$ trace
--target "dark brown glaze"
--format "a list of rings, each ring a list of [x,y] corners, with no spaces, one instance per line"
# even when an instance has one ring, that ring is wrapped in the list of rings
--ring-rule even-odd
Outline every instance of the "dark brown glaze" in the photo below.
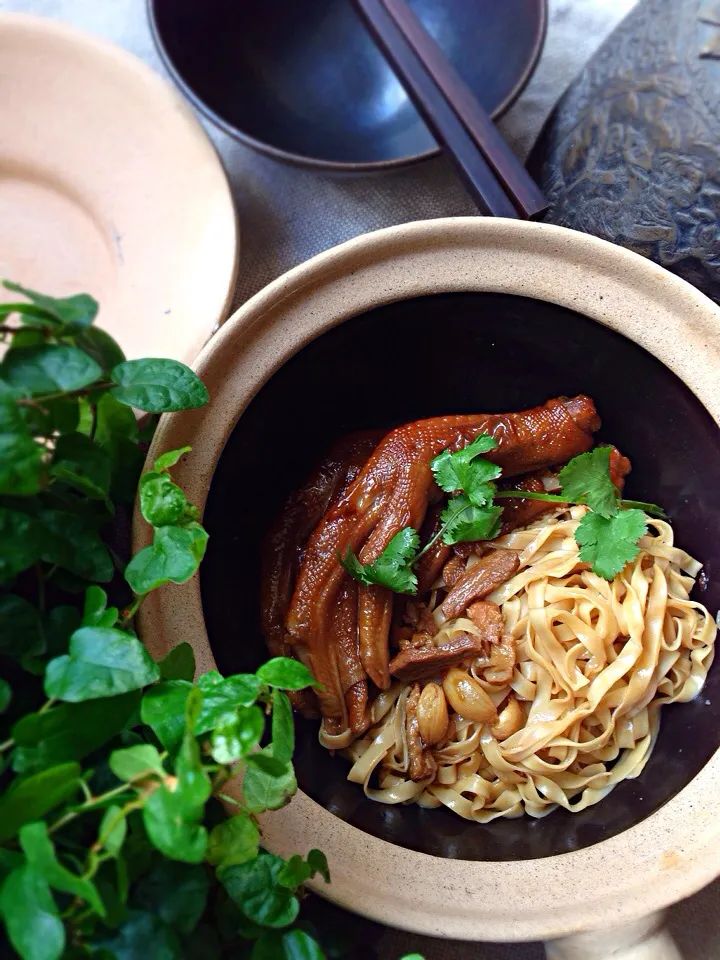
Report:
[[[324,717],[339,720],[346,715],[331,630],[332,610],[345,575],[337,557],[350,548],[364,564],[376,560],[396,533],[408,525],[418,529],[424,519],[434,481],[429,462],[444,449],[459,450],[481,433],[490,433],[498,442],[498,447],[486,455],[511,476],[563,462],[592,447],[592,435],[601,425],[593,403],[587,396],[555,400],[527,411],[511,414],[442,417],[412,422],[390,432],[380,443],[356,479],[327,512],[308,541],[286,622],[288,640],[308,663],[324,690],[317,693]],[[359,605],[361,624],[386,624],[385,633],[370,634],[361,626],[362,644],[373,643],[376,653],[371,657],[368,651],[363,658],[379,664],[387,649],[389,624],[388,601],[376,587],[359,586]]]
[[[389,636],[393,607],[393,593],[385,588],[376,585],[370,586],[360,585],[358,591],[358,605],[357,612],[359,643],[359,650],[361,662],[368,676],[381,691],[387,689],[390,684],[390,676],[388,671],[389,649]]]
[[[440,647],[433,644],[416,647],[408,646],[397,654],[390,664],[390,673],[402,681],[407,682],[436,675],[468,658],[479,656],[483,651],[483,641],[468,634],[461,634]]]
[[[261,553],[261,625],[268,650],[274,656],[294,656],[293,647],[286,642],[284,621],[288,610],[305,543],[334,500],[357,476],[383,434],[377,431],[363,431],[348,435],[335,443],[302,488],[291,494],[263,541]],[[294,705],[306,715],[317,715],[315,696],[306,691],[290,694]]]
[[[442,569],[442,578],[445,588],[449,590],[453,587],[464,574],[466,565],[464,560],[456,555],[452,555]]]
[[[335,606],[333,620],[333,634],[340,681],[347,709],[350,727],[353,733],[358,735],[366,730],[369,723],[367,677],[361,661],[358,640],[357,582],[348,577],[344,581]]]
[[[518,556],[515,552],[506,550],[495,550],[481,558],[460,578],[439,607],[447,619],[458,617],[474,601],[483,599],[508,580],[519,568]]]
[[[609,471],[612,482],[621,494],[623,490],[625,479],[632,469],[631,462],[627,457],[623,456],[617,448],[613,447],[610,455],[609,466]]]

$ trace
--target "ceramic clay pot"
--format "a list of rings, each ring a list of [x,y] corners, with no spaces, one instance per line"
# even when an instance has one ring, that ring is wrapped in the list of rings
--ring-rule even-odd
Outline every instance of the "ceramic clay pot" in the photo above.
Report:
[[[275,510],[323,449],[342,432],[438,414],[520,409],[560,394],[587,393],[595,398],[604,423],[600,438],[614,441],[634,462],[627,495],[661,502],[671,515],[680,544],[705,562],[703,602],[714,612],[720,605],[720,554],[716,492],[720,483],[720,310],[694,288],[640,256],[604,241],[554,226],[495,219],[463,218],[414,223],[373,233],[330,250],[278,279],[241,308],[205,349],[195,364],[212,397],[207,408],[162,417],[149,457],[189,443],[194,450],[177,465],[176,478],[203,512],[211,542],[199,578],[150,594],[140,613],[140,634],[156,658],[183,640],[193,645],[200,673],[216,666],[224,673],[254,668],[266,657],[257,630],[259,542]],[[346,764],[317,746],[317,730],[309,721],[297,722],[296,770],[300,789],[288,807],[262,817],[264,844],[281,856],[318,847],[328,854],[333,883],[310,884],[318,893],[375,920],[434,936],[483,940],[546,940],[554,960],[642,957],[667,960],[677,955],[653,914],[711,881],[720,872],[719,741],[720,668],[714,668],[700,699],[666,710],[654,754],[639,779],[623,783],[600,803],[575,816],[560,810],[537,822],[528,817],[482,825],[465,822],[448,811],[376,805],[345,780]],[[140,518],[135,525],[135,548],[146,545],[150,532]]]

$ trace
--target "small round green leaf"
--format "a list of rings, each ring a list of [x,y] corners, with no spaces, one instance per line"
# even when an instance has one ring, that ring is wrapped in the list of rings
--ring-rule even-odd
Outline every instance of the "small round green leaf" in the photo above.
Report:
[[[80,766],[76,763],[65,763],[20,780],[15,780],[0,798],[0,844],[14,836],[23,824],[42,819],[46,814],[78,792],[79,788]]]
[[[106,499],[109,490],[111,475],[111,460],[109,454],[82,433],[72,433],[58,437],[50,470],[51,475],[93,499]]]
[[[138,745],[114,751],[110,754],[109,766],[113,773],[121,780],[128,782],[144,779],[151,774],[155,774],[164,777],[165,772],[162,760],[156,748],[150,744],[138,744]]]
[[[192,681],[195,673],[195,661],[193,648],[189,643],[183,642],[174,647],[158,664],[162,680],[181,680]]]
[[[16,743],[12,758],[12,766],[16,772],[25,774],[45,769],[59,763],[82,759],[112,739],[124,728],[140,701],[139,690],[120,696],[75,703],[58,704],[43,712],[25,714],[13,727],[11,733]]]
[[[106,373],[110,371],[118,364],[126,360],[123,351],[114,339],[103,329],[96,327],[90,327],[76,334],[74,338],[75,345],[89,355]]]
[[[271,930],[262,934],[255,942],[251,956],[251,960],[326,960],[325,955],[317,941],[309,934],[301,930],[294,930],[283,933],[279,931]]]
[[[43,488],[45,475],[45,467],[42,448],[35,442],[29,434],[0,432],[0,494],[23,496],[36,494]]]
[[[143,822],[149,838],[154,846],[168,858],[189,863],[199,863],[204,859],[208,840],[207,830],[200,822],[204,800],[198,809],[197,791],[190,792],[180,780],[172,791],[163,785],[151,793],[143,809]],[[205,799],[209,793],[208,787]]]
[[[247,814],[241,813],[216,825],[210,834],[207,852],[207,858],[210,863],[219,868],[244,863],[256,857],[259,849],[259,830],[255,822]]]
[[[309,686],[317,685],[310,671],[301,663],[291,658],[283,657],[277,657],[270,660],[258,669],[257,676],[260,680],[270,686],[287,690],[299,690]]]
[[[102,960],[111,957],[115,960],[138,960],[138,958],[152,958],[152,960],[184,960],[184,953],[178,936],[160,917],[142,910],[130,910],[120,925],[104,937],[98,935],[93,942],[93,956],[96,952]]]
[[[99,307],[98,302],[88,294],[83,293],[64,298],[53,298],[9,281],[4,281],[4,287],[27,298],[40,314],[49,317],[58,324],[78,329],[86,328],[95,320]],[[19,307],[27,306],[22,303]]]
[[[253,705],[262,687],[257,677],[251,674],[237,674],[225,679],[216,671],[209,671],[198,678],[197,685],[202,693],[202,704],[199,717],[194,732],[198,735],[213,729],[220,718],[240,707],[248,707]]]
[[[188,697],[193,688],[193,684],[182,680],[169,680],[152,686],[145,692],[141,707],[141,718],[144,723],[151,727],[166,750],[175,749],[181,741],[185,731],[185,714]]]
[[[37,870],[28,864],[14,869],[5,881],[0,892],[0,913],[4,920],[8,938],[23,960],[57,960],[62,955],[65,945],[65,931],[47,882]]]
[[[186,527],[164,526],[156,528],[152,547],[145,548],[133,557],[125,571],[126,580],[136,594],[143,595],[169,582],[182,583],[193,577],[204,554],[208,536],[198,523],[190,523]]]
[[[247,766],[242,787],[246,807],[253,813],[279,809],[287,803],[298,789],[292,765],[288,763],[281,775],[270,773],[263,769],[255,762]],[[267,747],[262,752],[272,757],[272,747]]]
[[[184,492],[165,474],[151,472],[143,474],[141,478],[139,491],[141,512],[146,521],[156,527],[172,524],[176,524],[183,519],[186,509],[189,505]]]
[[[41,548],[40,528],[33,518],[17,510],[0,507],[0,582],[5,581],[31,566],[39,559]]]
[[[0,366],[0,374],[9,384],[24,389],[33,396],[78,390],[98,380],[103,372],[94,360],[81,350],[71,346],[62,344],[47,344],[42,346],[15,348],[9,350]]]
[[[218,875],[228,894],[248,919],[262,926],[277,928],[289,926],[296,919],[299,909],[299,902],[290,890],[280,885],[278,879],[286,863],[280,858],[261,851],[256,858],[243,864],[222,868]]]
[[[103,616],[105,612],[107,604],[107,594],[102,588],[96,585],[91,585],[85,592],[85,597],[82,620],[82,626],[96,626]]]
[[[185,446],[180,448],[164,453],[157,458],[154,465],[155,472],[160,473],[167,471],[172,467],[186,454],[192,451],[190,446]]]
[[[104,917],[106,912],[97,890],[91,880],[76,874],[65,868],[57,858],[54,846],[48,834],[47,824],[40,821],[24,825],[19,831],[19,842],[29,864],[36,869],[53,889],[79,898],[90,906],[98,916]]]
[[[97,582],[107,582],[111,580],[114,569],[111,556],[90,519],[62,510],[42,509],[38,511],[37,522],[40,527],[42,548],[41,559],[69,571],[79,577]]]
[[[73,634],[70,640],[69,654],[56,658],[48,663],[45,676],[45,692],[48,697],[73,702],[118,695],[147,686],[159,678],[159,670],[139,640],[119,630],[95,627],[82,627]]]
[[[98,832],[98,844],[114,857],[119,855],[127,833],[127,824],[126,815],[122,808],[116,805],[110,805],[105,811]]]
[[[293,755],[295,739],[294,732],[294,723],[290,701],[286,694],[275,688],[272,699],[272,739],[273,757],[283,763],[289,762]]]
[[[178,361],[166,359],[145,359],[127,361],[116,366],[112,371],[111,378],[119,386],[112,392],[116,399],[123,403],[149,412],[160,413],[200,407],[206,404],[209,399],[206,387],[191,369]]]
[[[262,710],[257,705],[246,708],[242,708],[232,713],[225,714],[219,718],[214,728],[211,740],[211,753],[216,762],[223,764],[230,764],[247,756],[253,748],[257,745],[264,730],[265,722]]]

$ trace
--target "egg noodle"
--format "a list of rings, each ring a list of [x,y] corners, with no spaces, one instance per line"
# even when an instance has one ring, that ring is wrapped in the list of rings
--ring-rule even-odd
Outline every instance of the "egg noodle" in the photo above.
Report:
[[[414,803],[430,808],[444,805],[465,818],[484,823],[499,817],[545,816],[558,806],[576,813],[601,800],[623,779],[638,777],[647,762],[658,734],[660,707],[665,703],[690,701],[701,691],[713,656],[717,627],[705,606],[688,599],[701,565],[673,543],[673,530],[667,522],[648,518],[649,532],[640,540],[640,552],[611,583],[601,579],[580,561],[574,533],[587,508],[578,505],[560,510],[492,542],[492,547],[517,551],[521,565],[517,573],[487,598],[502,610],[505,635],[513,639],[515,665],[503,672],[482,657],[463,665],[487,692],[500,713],[515,700],[516,730],[504,738],[498,729],[451,714],[447,737],[431,751],[438,771],[419,783],[409,778],[405,706],[412,684],[397,683],[374,699],[371,729],[344,752],[354,762],[348,779],[362,784],[368,797],[387,804]],[[461,633],[477,633],[472,620],[462,617],[443,623],[433,641],[439,646]],[[437,623],[442,621],[434,590],[430,600]]]

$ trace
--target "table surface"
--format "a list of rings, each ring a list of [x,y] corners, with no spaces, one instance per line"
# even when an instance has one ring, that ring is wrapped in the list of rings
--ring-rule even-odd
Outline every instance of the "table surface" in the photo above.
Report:
[[[475,207],[442,157],[403,170],[357,178],[330,176],[286,166],[259,155],[205,124],[228,172],[239,215],[241,231],[240,268],[233,306],[238,306],[277,276],[321,251],[363,233],[395,224],[429,218],[476,214]],[[499,125],[508,142],[524,160],[557,98],[616,24],[635,4],[636,0],[549,0],[550,17],[546,44],[538,67],[527,89]],[[159,72],[167,75],[152,42],[145,12],[145,0],[0,0],[0,11],[26,12],[49,16],[115,42],[133,52]],[[378,953],[381,960],[394,960],[403,953],[418,951],[430,960],[541,960],[544,951],[536,944],[473,944],[435,940],[386,929],[380,937]],[[717,957],[719,941],[720,883],[716,883],[671,909],[668,922],[687,960],[712,960]]]

